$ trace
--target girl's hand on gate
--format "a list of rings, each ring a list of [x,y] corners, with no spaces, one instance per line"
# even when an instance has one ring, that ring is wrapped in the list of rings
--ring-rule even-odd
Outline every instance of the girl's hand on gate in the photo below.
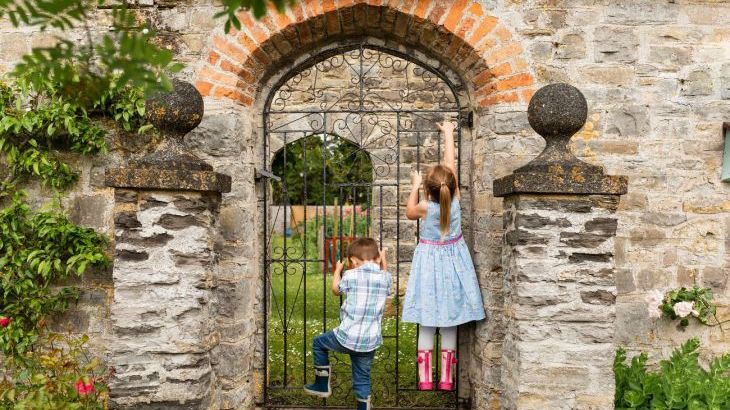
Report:
[[[442,132],[445,134],[449,133],[453,133],[456,127],[456,123],[449,121],[444,121],[440,123],[436,123],[437,126],[440,130]]]
[[[418,189],[421,187],[422,181],[422,176],[420,171],[413,171],[411,177],[412,190],[413,189]]]

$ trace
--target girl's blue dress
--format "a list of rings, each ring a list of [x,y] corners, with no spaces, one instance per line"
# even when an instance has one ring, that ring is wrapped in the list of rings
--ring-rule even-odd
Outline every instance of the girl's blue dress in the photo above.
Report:
[[[429,200],[426,218],[422,219],[420,239],[414,253],[411,271],[407,286],[402,317],[402,321],[433,327],[449,327],[485,318],[485,311],[471,256],[462,235],[461,226],[461,212],[459,200],[454,198],[451,208],[450,227],[448,234],[442,238],[440,230],[440,205]]]

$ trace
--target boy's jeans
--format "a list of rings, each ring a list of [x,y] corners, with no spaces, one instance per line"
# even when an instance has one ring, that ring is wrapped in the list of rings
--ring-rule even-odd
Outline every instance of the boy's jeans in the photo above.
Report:
[[[349,349],[341,345],[332,331],[330,331],[317,336],[313,340],[313,361],[315,366],[326,366],[330,364],[329,359],[328,352],[331,351],[349,354],[351,361],[353,390],[357,398],[365,400],[370,396],[371,390],[370,372],[372,363],[375,355],[375,350],[368,352],[357,352]]]

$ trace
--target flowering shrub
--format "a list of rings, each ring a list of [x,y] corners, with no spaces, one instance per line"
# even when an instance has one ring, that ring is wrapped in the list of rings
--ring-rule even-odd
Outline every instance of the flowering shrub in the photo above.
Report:
[[[100,366],[98,358],[90,358],[85,346],[88,340],[88,336],[76,337],[54,333],[41,333],[37,349],[14,357],[8,356],[4,365],[4,371],[0,380],[0,409],[107,409],[108,393],[107,382],[110,372],[106,371]]]
[[[695,286],[691,289],[684,288],[671,290],[664,294],[657,290],[651,291],[646,298],[648,305],[649,316],[653,318],[658,318],[663,315],[673,320],[680,319],[680,326],[685,327],[689,325],[689,319],[693,318],[706,325],[710,325],[711,318],[715,320],[715,324],[719,324],[716,317],[716,306],[711,302],[713,297],[712,292],[709,288],[702,288]]]
[[[645,352],[631,359],[630,365],[626,364],[626,353],[621,347],[617,351],[614,363],[614,369],[616,385],[615,402],[615,409],[711,409],[722,410],[730,408],[730,352],[712,360],[707,371],[701,367],[698,360],[699,341],[694,337],[674,351],[670,359],[661,361],[657,371],[649,371],[646,367],[648,357]]]
[[[0,351],[9,356],[21,355],[35,342],[39,327],[47,316],[60,313],[66,310],[69,303],[77,299],[79,291],[73,287],[52,288],[53,283],[73,275],[80,276],[89,266],[102,267],[109,263],[105,251],[108,241],[93,230],[75,225],[56,209],[34,212],[24,203],[22,194],[17,194],[8,207],[0,210],[0,297]]]

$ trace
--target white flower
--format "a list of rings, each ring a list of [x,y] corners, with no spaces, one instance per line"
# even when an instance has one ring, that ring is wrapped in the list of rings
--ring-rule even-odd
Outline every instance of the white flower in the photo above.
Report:
[[[144,28],[142,31],[143,34],[147,34],[149,33],[149,29],[148,28]]]
[[[649,317],[653,318],[657,318],[661,317],[661,311],[659,308],[662,303],[663,298],[663,294],[658,290],[651,290],[645,298],[646,303],[647,301],[648,307]]]
[[[673,307],[674,312],[680,317],[684,318],[691,314],[694,309],[694,302],[688,302],[685,301],[681,302],[677,302]]]

